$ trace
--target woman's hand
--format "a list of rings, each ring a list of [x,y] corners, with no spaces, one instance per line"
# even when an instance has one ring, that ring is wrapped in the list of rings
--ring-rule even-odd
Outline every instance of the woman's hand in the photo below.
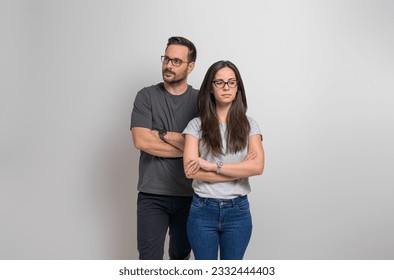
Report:
[[[186,163],[185,168],[185,172],[187,176],[193,175],[197,173],[200,169],[202,169],[206,171],[215,171],[215,167],[216,165],[205,160],[199,157],[198,158],[192,159],[188,162]]]
[[[199,163],[198,158],[196,159],[192,159],[188,162],[185,164],[185,168],[184,168],[186,176],[190,176],[195,174],[200,168],[200,164]]]
[[[253,152],[249,152],[245,157],[243,160],[243,161],[252,160],[256,158],[257,154],[258,153]]]

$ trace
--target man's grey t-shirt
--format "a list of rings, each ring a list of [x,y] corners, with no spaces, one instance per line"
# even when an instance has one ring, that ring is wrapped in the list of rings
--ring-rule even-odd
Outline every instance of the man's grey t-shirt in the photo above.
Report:
[[[178,95],[172,95],[165,89],[163,83],[145,88],[138,92],[134,102],[134,106],[131,116],[131,123],[130,130],[134,127],[141,127],[156,130],[164,129],[168,131],[183,133],[182,132],[190,120],[197,116],[197,99],[198,91],[189,86],[184,94]],[[183,196],[190,196],[194,194],[191,185],[192,180],[186,178],[183,167],[183,158],[163,158],[151,155],[143,151],[140,152],[139,171],[138,190],[143,192],[162,195]]]

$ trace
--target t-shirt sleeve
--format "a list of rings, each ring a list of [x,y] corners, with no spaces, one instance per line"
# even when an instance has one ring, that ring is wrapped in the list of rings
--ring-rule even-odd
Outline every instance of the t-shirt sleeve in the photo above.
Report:
[[[184,135],[188,134],[193,136],[197,138],[198,139],[200,139],[200,129],[201,123],[199,118],[193,118],[188,124],[182,133],[182,135]]]
[[[131,118],[130,129],[134,127],[142,127],[150,129],[152,128],[152,109],[150,100],[148,92],[146,90],[142,90],[137,93],[134,103],[133,109],[131,114]]]
[[[255,121],[252,117],[248,117],[248,119],[250,124],[250,128],[249,137],[250,137],[254,135],[261,135],[261,136],[263,140],[263,137],[259,126],[256,120]]]

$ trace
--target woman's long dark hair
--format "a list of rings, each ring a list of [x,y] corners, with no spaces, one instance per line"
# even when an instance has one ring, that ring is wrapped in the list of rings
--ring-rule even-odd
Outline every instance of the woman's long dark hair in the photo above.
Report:
[[[209,68],[202,83],[198,96],[198,107],[201,120],[202,139],[204,140],[207,149],[215,155],[223,154],[225,152],[235,153],[241,151],[247,146],[249,133],[250,129],[250,125],[246,115],[247,108],[247,104],[244,86],[242,80],[240,73],[236,66],[231,61],[218,61]],[[219,119],[216,113],[216,103],[215,98],[212,92],[213,81],[217,72],[221,69],[227,67],[233,70],[235,74],[237,82],[237,91],[235,99],[233,101],[226,120],[227,130],[227,151],[223,151],[222,139],[221,139]]]

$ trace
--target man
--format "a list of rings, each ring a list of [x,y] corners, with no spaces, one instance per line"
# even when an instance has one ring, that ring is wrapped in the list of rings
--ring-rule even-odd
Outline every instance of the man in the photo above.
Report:
[[[197,52],[193,43],[182,37],[170,37],[168,41],[164,56],[162,56],[162,74],[164,82],[142,89],[136,96],[131,117],[131,132],[135,148],[140,150],[137,210],[137,235],[139,258],[143,260],[154,259],[154,260],[163,259],[163,253],[166,233],[169,228],[169,253],[170,259],[188,259],[190,254],[190,245],[187,237],[186,224],[193,193],[191,185],[192,180],[186,178],[183,169],[183,153],[184,139],[181,133],[191,119],[197,116],[197,91],[187,84],[187,77],[194,69]]]

